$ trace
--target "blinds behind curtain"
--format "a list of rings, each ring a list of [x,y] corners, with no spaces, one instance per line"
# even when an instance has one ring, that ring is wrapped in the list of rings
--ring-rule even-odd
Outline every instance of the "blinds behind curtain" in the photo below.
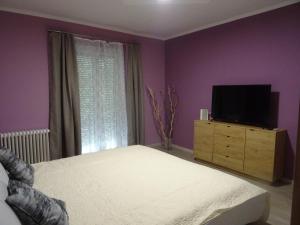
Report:
[[[120,43],[109,43],[97,40],[90,40],[79,38],[75,38],[75,43],[79,78],[80,100],[81,126],[82,150],[83,153],[93,152],[105,149],[127,146],[127,123],[125,85],[125,77],[123,45]]]

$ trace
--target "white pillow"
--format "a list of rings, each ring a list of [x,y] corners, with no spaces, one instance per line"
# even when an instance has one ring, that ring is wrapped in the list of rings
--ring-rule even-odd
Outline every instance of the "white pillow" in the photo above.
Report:
[[[6,187],[8,185],[9,179],[8,175],[6,171],[0,162],[0,181],[2,181],[5,185],[6,183]]]
[[[14,212],[9,206],[6,202],[2,201],[0,201],[0,225],[21,225],[21,224],[18,218]]]
[[[14,212],[10,207],[5,201],[8,195],[7,188],[9,180],[6,170],[3,167],[1,163],[0,164],[0,225],[21,225],[21,224],[18,218]]]
[[[7,185],[5,184],[1,181],[0,182],[0,202],[3,201],[5,201],[8,196]]]
[[[7,197],[8,196],[7,189],[9,179],[6,171],[3,167],[1,163],[0,164],[0,201],[5,201],[5,200]]]

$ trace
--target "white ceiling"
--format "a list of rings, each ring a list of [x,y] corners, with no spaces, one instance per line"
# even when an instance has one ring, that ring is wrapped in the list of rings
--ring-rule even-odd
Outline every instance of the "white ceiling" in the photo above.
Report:
[[[178,36],[241,18],[267,11],[297,2],[299,0],[0,0],[0,10],[10,11],[56,19],[110,29],[145,36],[166,40]]]

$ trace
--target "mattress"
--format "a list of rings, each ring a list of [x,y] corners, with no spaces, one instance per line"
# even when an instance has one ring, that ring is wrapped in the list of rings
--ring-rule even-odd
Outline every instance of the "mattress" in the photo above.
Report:
[[[269,196],[266,191],[238,178],[210,168],[186,161],[154,149],[142,146],[131,146],[124,148],[120,148],[63,159],[35,164],[35,187],[51,197],[59,198],[65,201],[70,220],[70,225],[198,225],[243,225],[257,221],[264,221],[268,217],[269,203]]]

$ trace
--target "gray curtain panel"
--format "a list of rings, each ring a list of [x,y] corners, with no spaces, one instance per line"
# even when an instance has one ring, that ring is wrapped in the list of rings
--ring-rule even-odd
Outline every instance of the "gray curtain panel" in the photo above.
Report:
[[[144,118],[144,84],[143,79],[141,58],[140,51],[140,46],[137,44],[127,44],[125,50],[126,54],[125,58],[127,62],[127,66],[126,92],[127,111],[128,131],[128,145],[141,144],[145,144]]]
[[[50,145],[51,159],[57,159],[81,154],[80,112],[79,87],[79,83],[74,42],[74,37],[70,34],[55,32],[49,32],[50,50],[50,62],[51,66],[50,79],[50,122]]]

